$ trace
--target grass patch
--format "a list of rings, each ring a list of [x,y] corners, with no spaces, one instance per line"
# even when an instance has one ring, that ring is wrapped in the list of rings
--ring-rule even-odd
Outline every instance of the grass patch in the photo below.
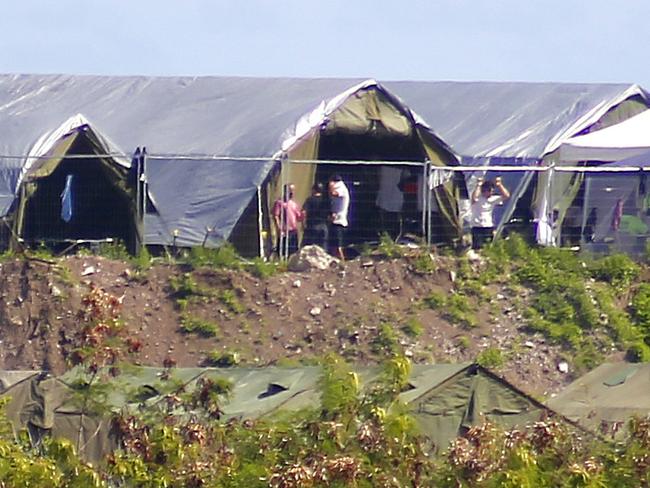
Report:
[[[229,311],[236,314],[240,314],[246,311],[245,307],[241,303],[238,299],[234,291],[229,289],[223,289],[218,294],[219,299]]]
[[[489,347],[478,354],[476,358],[476,363],[483,367],[490,369],[494,369],[502,367],[505,363],[505,359],[500,349],[493,347]]]
[[[181,314],[181,326],[180,328],[183,333],[190,334],[197,334],[203,337],[218,337],[220,333],[220,328],[216,323],[186,314]]]
[[[401,328],[402,332],[408,336],[412,338],[417,338],[421,336],[424,330],[422,323],[415,317],[410,317],[407,321]]]
[[[225,351],[221,350],[216,350],[209,352],[206,359],[206,363],[208,366],[219,367],[231,367],[239,365],[241,361],[241,355],[238,351],[228,350]]]
[[[392,355],[397,353],[399,349],[398,337],[393,327],[387,323],[382,323],[378,328],[376,337],[370,342],[371,349],[375,354]]]

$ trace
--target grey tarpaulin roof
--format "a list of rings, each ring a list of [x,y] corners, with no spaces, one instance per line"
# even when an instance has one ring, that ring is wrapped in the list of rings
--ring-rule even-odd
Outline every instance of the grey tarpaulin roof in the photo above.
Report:
[[[67,120],[79,114],[100,134],[127,156],[138,146],[146,146],[151,157],[147,169],[151,195],[159,214],[147,216],[145,241],[152,244],[170,244],[172,230],[177,229],[181,237],[177,244],[188,245],[202,243],[208,227],[214,229],[212,239],[226,238],[269,169],[269,160],[243,161],[236,158],[263,156],[270,159],[293,137],[301,134],[334,104],[323,104],[364,82],[360,79],[307,79],[216,77],[133,77],[54,75],[0,75],[0,157],[0,214],[5,215],[14,201],[25,155],[34,154],[35,147]],[[539,157],[554,139],[565,132],[577,133],[592,115],[642,90],[633,85],[602,85],[460,82],[390,82],[381,84],[402,100],[454,150],[464,156],[498,156]],[[233,158],[219,161],[210,160],[214,156]]]
[[[609,108],[634,95],[648,96],[638,85],[626,84],[532,83],[520,82],[430,82],[400,81],[382,83],[428,122],[436,133],[461,157],[475,159],[491,157],[533,159],[540,159],[548,152],[554,150],[563,139],[574,135],[600,118]]]

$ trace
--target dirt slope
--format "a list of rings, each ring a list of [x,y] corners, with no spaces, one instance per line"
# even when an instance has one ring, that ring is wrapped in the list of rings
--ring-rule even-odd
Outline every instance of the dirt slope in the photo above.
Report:
[[[136,273],[129,264],[94,256],[74,256],[55,261],[17,259],[0,264],[0,369],[47,369],[58,373],[66,368],[66,357],[73,347],[82,297],[93,283],[123,300],[123,318],[131,335],[143,343],[137,360],[145,365],[161,365],[167,360],[182,366],[204,365],[211,351],[232,351],[244,364],[295,363],[315,359],[330,351],[335,351],[352,360],[365,363],[377,361],[394,351],[403,351],[417,362],[457,362],[474,360],[482,350],[495,346],[503,351],[507,363],[496,371],[525,391],[542,397],[554,392],[571,379],[571,375],[557,371],[562,353],[557,347],[547,345],[541,337],[527,335],[521,328],[521,317],[515,305],[526,297],[514,296],[508,290],[492,289],[493,298],[478,310],[478,326],[470,328],[456,326],[441,318],[440,313],[422,305],[422,299],[434,291],[447,291],[452,287],[451,258],[435,257],[436,272],[425,274],[416,272],[408,258],[390,259],[361,258],[326,270],[298,273],[286,272],[263,280],[243,271],[203,269],[193,271],[176,265],[156,265],[142,273]],[[212,325],[215,336],[209,337],[180,331],[182,320]],[[182,301],[178,283],[192,284]]]

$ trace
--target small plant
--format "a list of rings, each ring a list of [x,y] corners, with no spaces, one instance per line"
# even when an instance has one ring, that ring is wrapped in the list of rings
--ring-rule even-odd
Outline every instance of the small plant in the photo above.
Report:
[[[640,267],[628,256],[624,254],[616,254],[596,260],[590,267],[590,270],[594,278],[610,283],[616,288],[621,289],[628,286],[640,274]]]
[[[415,317],[411,317],[402,327],[401,330],[408,336],[413,338],[417,338],[421,336],[424,330],[422,323]]]
[[[182,312],[186,309],[188,304],[201,298],[206,299],[214,294],[214,292],[208,288],[202,286],[198,284],[191,273],[184,273],[179,276],[171,276],[169,283],[178,307]]]
[[[397,335],[391,324],[383,323],[378,327],[377,335],[371,342],[371,348],[374,353],[379,354],[386,354],[391,355],[398,352],[399,346]]]
[[[428,252],[422,252],[419,253],[412,262],[413,268],[417,273],[426,274],[430,274],[436,271],[437,267],[432,255]]]
[[[461,351],[465,351],[469,349],[471,343],[470,340],[467,336],[459,336],[456,341],[456,345]]]
[[[216,249],[201,247],[194,247],[190,249],[186,257],[186,262],[194,268],[205,266],[237,270],[242,268],[243,263],[232,244],[226,242]]]
[[[228,289],[225,289],[220,291],[218,295],[219,299],[226,307],[230,312],[237,314],[243,313],[245,311],[245,307],[238,301],[236,294],[232,290]]]
[[[476,358],[476,363],[483,367],[488,368],[498,368],[504,365],[505,360],[500,349],[493,347],[489,347],[478,354]]]
[[[210,366],[219,367],[232,367],[240,364],[241,360],[241,356],[239,352],[230,350],[222,351],[216,350],[208,353],[206,360],[206,364]]]
[[[424,304],[430,308],[434,310],[438,310],[444,307],[447,301],[446,297],[443,293],[432,291],[428,296],[423,299]]]
[[[264,279],[271,277],[279,272],[286,271],[287,262],[283,261],[266,261],[259,257],[255,257],[247,267],[250,273],[259,278]]]
[[[123,241],[119,240],[114,242],[106,243],[104,242],[99,244],[96,254],[112,260],[126,261],[130,261],[132,257],[128,251]]]
[[[190,316],[186,313],[181,315],[181,325],[180,330],[184,333],[190,334],[191,333],[195,333],[203,337],[215,337],[219,335],[220,329],[218,325],[212,322],[199,318]]]
[[[403,257],[404,253],[400,245],[399,245],[386,233],[381,233],[380,240],[378,246],[378,251],[382,254],[389,258],[398,258]]]

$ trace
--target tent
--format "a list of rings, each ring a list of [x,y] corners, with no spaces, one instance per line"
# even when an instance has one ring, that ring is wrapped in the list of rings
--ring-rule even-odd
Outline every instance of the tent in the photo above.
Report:
[[[621,437],[626,430],[626,423],[634,416],[646,416],[650,414],[650,363],[604,363],[572,383],[556,396],[545,402],[547,406],[590,431]]]
[[[384,83],[387,88],[398,94],[403,101],[429,122],[436,132],[459,156],[463,165],[480,166],[518,166],[527,167],[560,163],[560,145],[569,138],[595,127],[606,127],[627,119],[647,109],[650,99],[646,91],[634,84],[529,83],[521,82],[423,82],[400,81]],[[561,220],[566,210],[577,193],[581,180],[575,182],[571,174],[536,174],[531,171],[507,172],[497,170],[487,172],[488,178],[500,175],[513,196],[497,215],[500,227],[510,222],[518,222],[519,230],[533,227],[526,221],[535,220],[542,223],[541,229],[551,228],[554,211]],[[466,172],[469,192],[473,190],[477,176],[486,172]],[[540,232],[536,237],[541,241],[549,243]]]
[[[22,185],[34,160],[58,156],[54,152],[62,137],[85,123],[101,141],[93,156],[110,155],[115,167],[129,168],[134,150],[146,146],[145,176],[148,186],[142,238],[148,245],[216,245],[229,238],[246,254],[258,254],[264,244],[264,230],[269,231],[268,210],[281,182],[295,179],[303,197],[316,174],[312,163],[283,165],[283,161],[342,160],[429,160],[435,166],[456,163],[455,152],[466,165],[534,165],[557,160],[557,149],[562,141],[595,125],[608,126],[647,108],[647,93],[636,85],[600,84],[394,81],[382,83],[373,80],[212,77],[129,77],[53,75],[0,75],[0,216],[14,217]],[[513,173],[507,182],[514,196],[504,210],[502,221],[526,217],[532,208],[540,220],[556,206],[562,207],[575,186],[568,183],[531,186],[532,172]],[[461,182],[433,171],[434,191],[432,205],[440,216],[442,234],[458,235],[460,227],[457,205],[463,194]],[[374,197],[383,177],[377,169],[356,167],[349,177],[352,182],[371,181],[371,187],[359,189],[368,201],[358,206],[357,222],[365,222],[373,212]],[[117,203],[124,194],[116,191],[110,200]]]
[[[650,153],[650,110],[646,110],[630,118],[612,126],[573,137],[564,142],[560,148],[560,159],[564,162],[596,161],[601,162],[614,162]]]
[[[118,445],[118,439],[109,422],[110,412],[118,412],[167,407],[164,396],[181,388],[187,393],[194,391],[202,378],[229,380],[233,386],[231,397],[223,403],[223,419],[254,419],[270,417],[309,408],[318,408],[320,404],[319,382],[322,372],[320,367],[283,368],[279,367],[249,368],[174,368],[170,370],[148,367],[129,367],[112,380],[103,402],[103,409],[85,408],[73,385],[83,377],[81,370],[73,369],[57,379],[37,372],[14,377],[11,384],[2,392],[2,396],[11,397],[6,411],[15,430],[27,429],[36,444],[45,435],[63,436],[73,441],[84,459],[97,462]],[[432,451],[444,450],[452,440],[473,426],[488,420],[506,428],[523,425],[553,414],[549,409],[484,368],[474,364],[439,364],[435,365],[414,365],[408,387],[399,397],[417,423],[421,431],[430,441]],[[380,367],[357,367],[362,388],[366,388],[382,374]],[[0,378],[12,378],[8,373],[0,373]]]
[[[452,152],[415,113],[375,80],[199,77],[127,77],[52,75],[1,75],[0,80],[0,127],[4,136],[0,142],[0,216],[13,218],[34,161],[60,157],[61,145],[67,134],[83,125],[90,129],[98,141],[91,156],[115,160],[111,166],[129,168],[134,150],[147,146],[144,173],[148,189],[145,208],[143,238],[146,245],[215,246],[230,238],[247,254],[258,254],[263,246],[263,231],[268,229],[268,205],[276,195],[288,167],[282,161],[322,159],[321,138],[328,144],[330,159],[351,159],[345,151],[334,154],[343,143],[359,143],[366,148],[360,159],[378,160],[374,143],[387,139],[410,147],[403,153],[384,147],[382,156],[392,162],[406,156],[424,165],[425,159],[438,166],[457,163]],[[456,200],[460,182],[448,177],[432,190],[447,231],[458,235],[460,231]],[[315,172],[309,165],[286,176],[296,180],[304,199]]]

